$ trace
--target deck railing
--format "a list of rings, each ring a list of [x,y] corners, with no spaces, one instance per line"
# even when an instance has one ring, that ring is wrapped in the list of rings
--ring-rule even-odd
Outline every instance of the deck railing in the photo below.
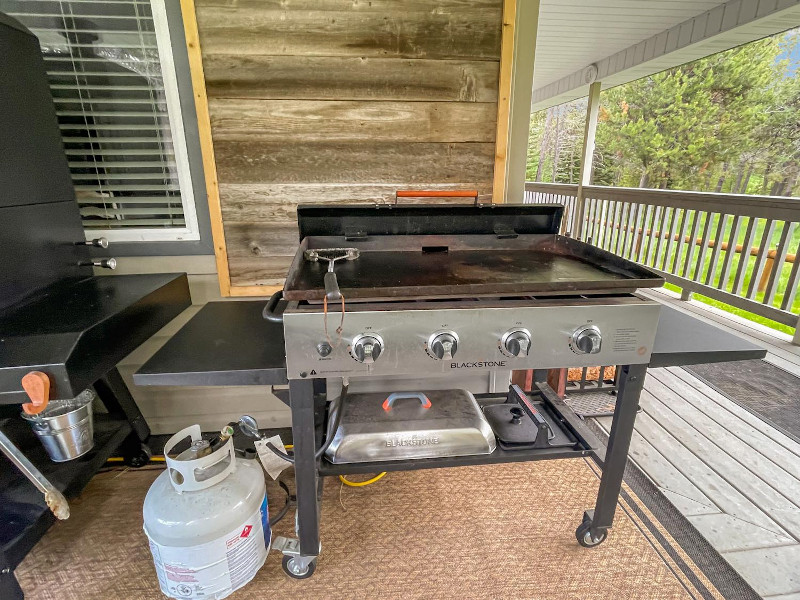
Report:
[[[729,305],[796,328],[794,343],[800,344],[798,284],[800,277],[800,199],[766,196],[752,196],[696,192],[596,186],[584,186],[583,239],[609,251],[647,266],[661,273],[667,281],[682,288],[684,300],[697,293]],[[566,206],[561,233],[568,234],[575,231],[578,185],[528,182],[526,186],[525,203],[559,203]]]

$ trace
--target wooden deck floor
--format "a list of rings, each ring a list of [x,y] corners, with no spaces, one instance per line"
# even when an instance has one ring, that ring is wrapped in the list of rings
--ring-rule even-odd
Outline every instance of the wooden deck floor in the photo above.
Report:
[[[631,450],[631,457],[673,503],[759,594],[771,600],[800,600],[800,444],[777,430],[681,368],[652,369],[648,374]],[[724,313],[707,310],[696,303],[681,303],[668,295],[657,293],[656,297],[706,320],[713,321],[768,347],[768,361],[800,376],[800,349],[791,345],[787,337],[772,336],[766,328],[731,318]],[[607,432],[611,418],[598,418],[598,422]]]

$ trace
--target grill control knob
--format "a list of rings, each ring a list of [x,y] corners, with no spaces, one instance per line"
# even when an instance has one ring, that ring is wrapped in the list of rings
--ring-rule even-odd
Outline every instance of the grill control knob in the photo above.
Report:
[[[501,339],[500,349],[503,354],[510,357],[524,357],[528,356],[531,343],[531,334],[527,329],[519,328],[515,328],[505,333]]]
[[[354,338],[351,347],[351,354],[354,359],[360,363],[371,364],[375,362],[381,354],[384,348],[384,343],[381,337],[376,334],[360,334]]]
[[[602,336],[598,327],[594,326],[583,326],[573,333],[570,345],[573,351],[579,354],[595,354],[600,352],[601,348]]]
[[[430,355],[437,360],[451,360],[456,353],[458,345],[458,336],[453,332],[434,333],[428,340],[428,350]]]

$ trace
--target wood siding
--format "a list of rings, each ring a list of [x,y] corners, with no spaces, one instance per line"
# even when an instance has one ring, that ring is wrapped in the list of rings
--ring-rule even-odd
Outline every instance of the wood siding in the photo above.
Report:
[[[490,201],[494,165],[503,0],[194,0],[217,174],[231,292],[259,293],[281,284],[297,244],[296,205],[321,202],[392,203],[397,189],[478,190],[483,200]]]

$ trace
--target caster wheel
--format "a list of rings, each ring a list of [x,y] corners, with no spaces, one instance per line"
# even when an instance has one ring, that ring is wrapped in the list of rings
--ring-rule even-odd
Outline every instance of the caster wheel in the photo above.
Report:
[[[147,465],[152,457],[152,452],[146,444],[142,443],[137,451],[132,451],[124,456],[124,462],[125,464],[132,467],[137,468]]]
[[[316,559],[309,563],[304,572],[300,571],[297,571],[295,564],[294,557],[290,556],[284,556],[282,560],[282,567],[285,573],[292,578],[297,579],[305,579],[311,577],[315,571],[316,565]]]
[[[576,538],[580,545],[587,548],[595,547],[601,544],[607,537],[607,531],[602,531],[599,536],[593,537],[591,533],[591,521],[585,520],[576,530]]]

